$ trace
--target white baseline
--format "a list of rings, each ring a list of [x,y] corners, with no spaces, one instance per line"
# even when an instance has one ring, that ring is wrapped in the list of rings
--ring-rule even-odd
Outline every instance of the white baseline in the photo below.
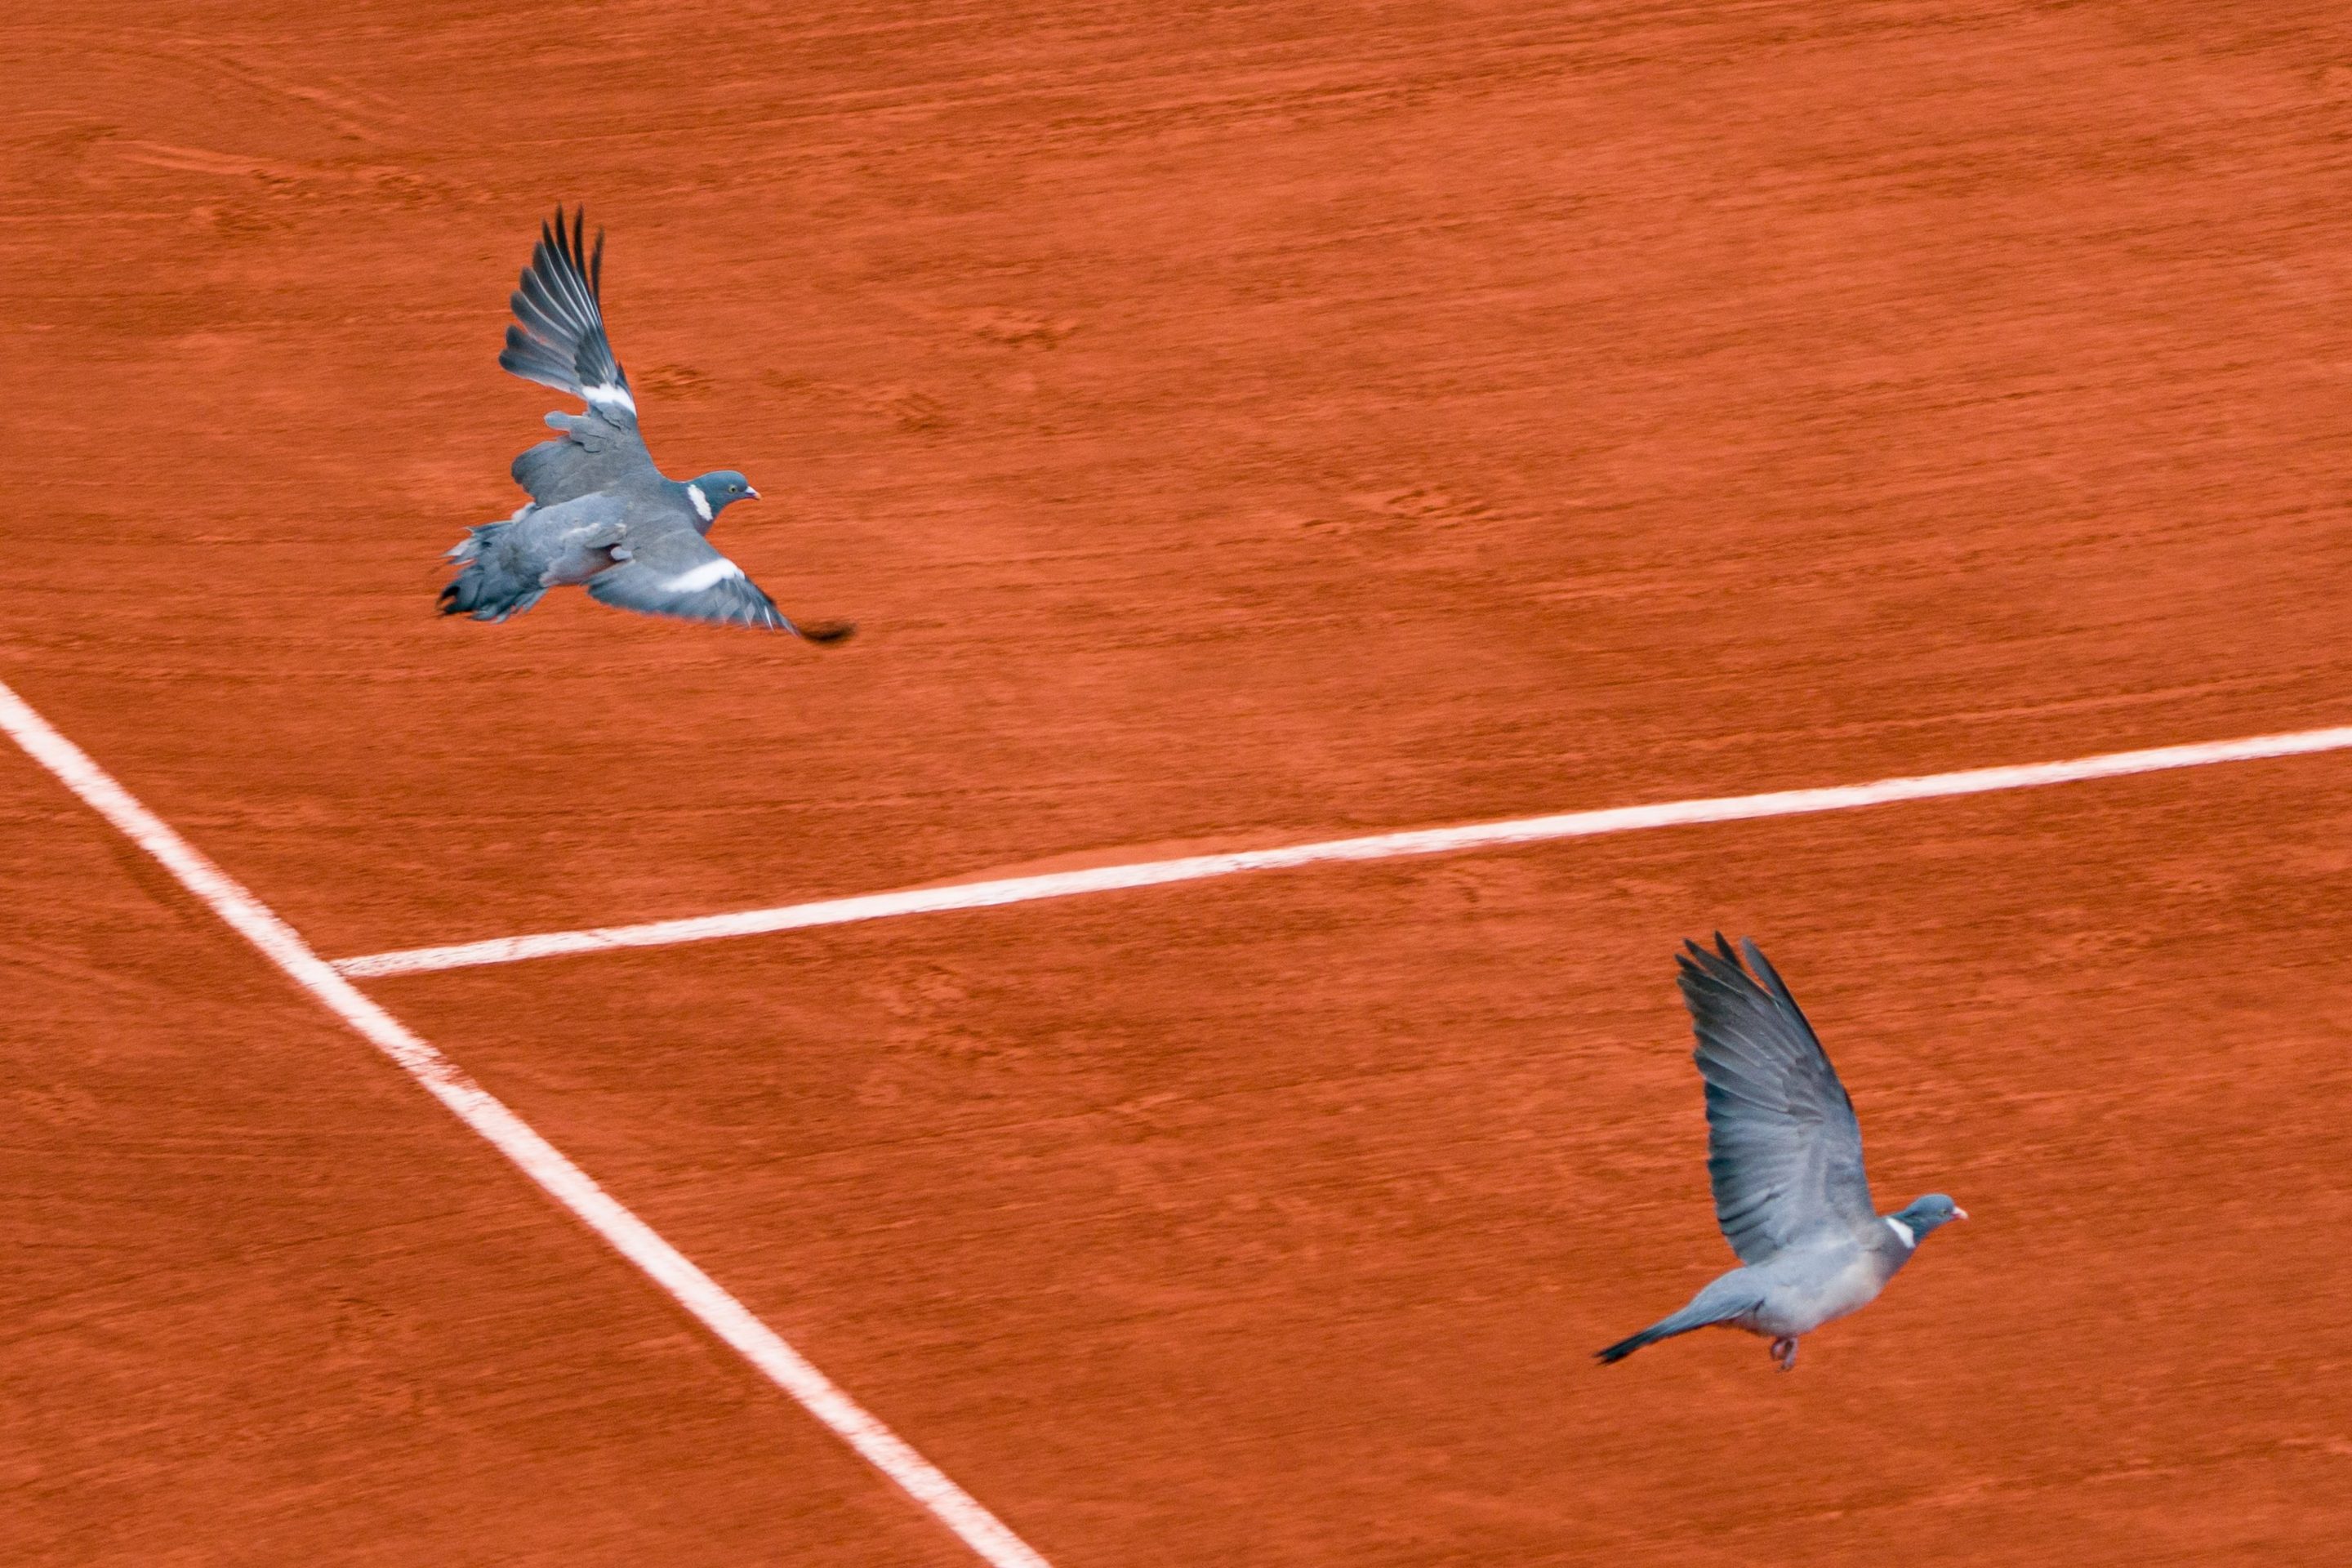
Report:
[[[502,1103],[320,960],[293,929],[144,806],[1,682],[0,728],[91,808],[136,843],[289,976],[404,1070],[553,1198],[955,1533],[992,1568],[1049,1568],[1045,1561],[975,1500],[862,1407],[758,1318]]]
[[[2352,726],[2110,753],[2069,761],[1981,768],[1856,784],[1671,802],[1369,836],[1265,849],[1206,855],[873,894],[684,919],[520,936],[337,959],[331,967],[349,977],[387,976],[612,950],[667,945],[1168,884],[1335,861],[1364,861],[1497,847],[1672,826],[1809,814],[2102,779],[2228,763],[2312,754],[2352,748]]]

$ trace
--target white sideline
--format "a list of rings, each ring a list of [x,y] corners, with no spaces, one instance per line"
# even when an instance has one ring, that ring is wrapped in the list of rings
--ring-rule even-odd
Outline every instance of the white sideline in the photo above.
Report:
[[[1049,1568],[1042,1557],[965,1491],[873,1416],[721,1287],[430,1044],[415,1035],[317,956],[294,930],[146,808],[1,682],[0,728],[79,797],[153,858],[280,969],[407,1072],[540,1186],[956,1534],[992,1568]]]
[[[1849,785],[1672,802],[1370,836],[1273,848],[1201,856],[866,895],[714,915],[389,952],[336,960],[332,968],[352,977],[389,976],[608,950],[667,945],[1151,886],[1332,861],[1376,860],[1672,826],[1816,813],[2352,748],[2352,726],[2104,754],[2071,761],[1990,767]]]

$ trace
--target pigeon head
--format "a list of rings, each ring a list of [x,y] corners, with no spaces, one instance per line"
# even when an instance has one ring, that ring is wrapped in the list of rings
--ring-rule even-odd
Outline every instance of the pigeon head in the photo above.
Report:
[[[735,501],[746,499],[758,499],[759,493],[741,472],[733,470],[715,470],[701,475],[688,482],[690,489],[699,493],[712,516]]]
[[[1920,1196],[1892,1216],[1916,1238],[1923,1238],[1932,1231],[1955,1219],[1966,1220],[1969,1215],[1948,1196],[1939,1194]]]

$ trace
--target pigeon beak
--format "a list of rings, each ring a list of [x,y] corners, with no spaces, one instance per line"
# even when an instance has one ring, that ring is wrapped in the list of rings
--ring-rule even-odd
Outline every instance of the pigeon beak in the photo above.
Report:
[[[1956,1206],[1954,1212],[1954,1217],[1960,1220],[1966,1220],[1970,1217],[1965,1210]]]
[[[746,485],[746,499],[761,499],[760,493],[755,488]]]

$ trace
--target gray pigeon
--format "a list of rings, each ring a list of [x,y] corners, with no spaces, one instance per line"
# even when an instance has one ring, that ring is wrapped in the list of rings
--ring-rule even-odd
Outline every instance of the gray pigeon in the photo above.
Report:
[[[1922,1196],[1892,1215],[1875,1214],[1864,1173],[1860,1131],[1853,1108],[1824,1051],[1786,985],[1752,942],[1742,941],[1746,969],[1718,931],[1716,952],[1689,942],[1678,958],[1680,988],[1693,1020],[1709,1128],[1709,1170],[1719,1226],[1743,1266],[1713,1279],[1682,1310],[1597,1353],[1602,1363],[1615,1363],[1651,1342],[1717,1324],[1771,1338],[1770,1352],[1784,1373],[1795,1365],[1799,1336],[1870,1303],[1910,1258],[1927,1234],[1968,1214],[1942,1194]]]
[[[845,623],[794,625],[743,572],[704,538],[720,511],[734,501],[759,496],[742,473],[719,469],[680,483],[656,470],[639,435],[634,397],[607,339],[601,315],[602,232],[592,258],[584,245],[584,208],[567,224],[560,207],[551,225],[544,223],[531,261],[509,303],[515,316],[499,363],[510,374],[584,399],[584,414],[549,413],[545,422],[561,435],[520,455],[510,472],[532,500],[506,521],[476,527],[448,555],[463,564],[440,595],[442,613],[499,622],[530,608],[550,586],[581,583],[602,603],[645,614],[780,629],[820,644],[839,641],[855,629]]]

